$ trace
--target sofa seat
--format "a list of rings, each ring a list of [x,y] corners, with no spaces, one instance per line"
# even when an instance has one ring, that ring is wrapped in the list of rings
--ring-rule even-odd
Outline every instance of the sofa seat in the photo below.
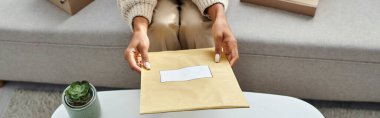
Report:
[[[327,100],[355,101],[380,102],[380,73],[380,19],[380,6],[380,1],[368,0],[321,0],[316,15],[311,17],[289,12],[246,3],[242,3],[238,0],[230,0],[230,4],[227,14],[232,29],[238,41],[241,58],[234,68],[235,73],[243,90],[288,95],[301,98]],[[128,43],[131,32],[128,25],[124,22],[116,6],[116,0],[97,0],[73,16],[67,14],[50,3],[46,0],[30,0],[26,1],[2,0],[0,4],[1,15],[0,26],[0,80],[38,82],[62,84],[67,84],[75,80],[88,80],[96,85],[101,86],[132,88],[138,88],[140,83],[139,76],[130,69],[123,58],[123,52]]]

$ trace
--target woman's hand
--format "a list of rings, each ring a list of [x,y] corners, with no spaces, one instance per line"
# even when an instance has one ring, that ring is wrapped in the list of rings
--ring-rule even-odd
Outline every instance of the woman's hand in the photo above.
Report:
[[[141,68],[139,67],[143,66],[147,69],[149,70],[151,67],[148,56],[149,43],[149,39],[147,35],[148,21],[148,20],[142,17],[135,17],[133,21],[133,34],[132,38],[129,43],[129,44],[124,53],[125,60],[127,60],[130,67],[130,68],[138,73],[141,73]]]
[[[213,21],[212,32],[211,30],[215,43],[215,50],[216,54],[215,59],[216,62],[219,62],[220,58],[220,54],[223,50],[224,51],[231,66],[235,65],[239,57],[238,51],[237,42],[228,24],[226,17],[224,13],[224,6],[221,4],[214,4],[214,5],[208,8],[207,12],[210,17]]]

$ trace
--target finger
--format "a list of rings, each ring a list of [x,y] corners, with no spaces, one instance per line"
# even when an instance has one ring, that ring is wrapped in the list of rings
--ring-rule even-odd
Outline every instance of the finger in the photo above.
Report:
[[[238,59],[238,57],[236,56],[232,56],[232,57],[230,61],[230,65],[233,66],[235,65]]]
[[[223,38],[223,35],[216,35],[215,37],[214,35],[215,45],[215,62],[218,63],[220,62],[220,55],[222,52],[223,43],[222,45]]]
[[[233,56],[230,54],[227,55],[227,60],[230,62],[232,60]]]
[[[232,58],[231,54],[231,50],[228,43],[225,43],[223,46],[223,51],[226,56],[228,61],[230,61]]]
[[[221,54],[217,53],[215,55],[215,62],[218,63],[220,62],[220,55]]]
[[[129,50],[125,53],[128,53],[126,55],[126,59],[131,69],[137,72],[137,73],[141,73],[141,70],[139,66],[137,65],[135,57],[135,53],[132,51]]]
[[[149,69],[150,71],[151,67],[149,60],[148,53],[148,49],[147,48],[143,48],[141,51],[142,62],[144,66],[148,71]]]
[[[232,52],[230,61],[230,65],[233,66],[236,64],[239,58],[239,55],[237,49],[234,49],[236,50]]]
[[[138,56],[135,56],[135,59],[137,64],[141,69],[142,63],[142,61],[141,54],[137,53],[134,54]]]

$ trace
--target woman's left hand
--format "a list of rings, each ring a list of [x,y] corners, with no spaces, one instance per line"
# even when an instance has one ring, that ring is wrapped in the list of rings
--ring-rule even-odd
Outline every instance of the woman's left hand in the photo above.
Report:
[[[213,24],[211,32],[215,42],[215,53],[216,51],[215,61],[218,62],[220,58],[220,53],[222,53],[222,51],[226,54],[227,58],[230,63],[231,66],[235,65],[239,57],[238,49],[237,45],[237,41],[234,36],[228,24],[226,17],[224,13],[224,8],[222,4],[216,4],[208,8],[208,13],[210,17],[213,21]]]

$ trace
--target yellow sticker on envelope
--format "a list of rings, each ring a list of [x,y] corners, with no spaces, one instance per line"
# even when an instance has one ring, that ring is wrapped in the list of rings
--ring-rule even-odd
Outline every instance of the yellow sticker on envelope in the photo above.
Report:
[[[241,90],[230,65],[223,53],[219,63],[214,62],[215,53],[213,48],[206,48],[204,49],[183,50],[177,51],[149,52],[149,58],[151,65],[151,70],[147,70],[143,69],[141,75],[140,109],[140,114],[145,114],[169,112],[212,109],[233,108],[247,108],[249,105]],[[162,82],[161,77],[165,76],[168,81]],[[212,76],[208,75],[207,69]],[[163,72],[167,72],[163,76]]]

